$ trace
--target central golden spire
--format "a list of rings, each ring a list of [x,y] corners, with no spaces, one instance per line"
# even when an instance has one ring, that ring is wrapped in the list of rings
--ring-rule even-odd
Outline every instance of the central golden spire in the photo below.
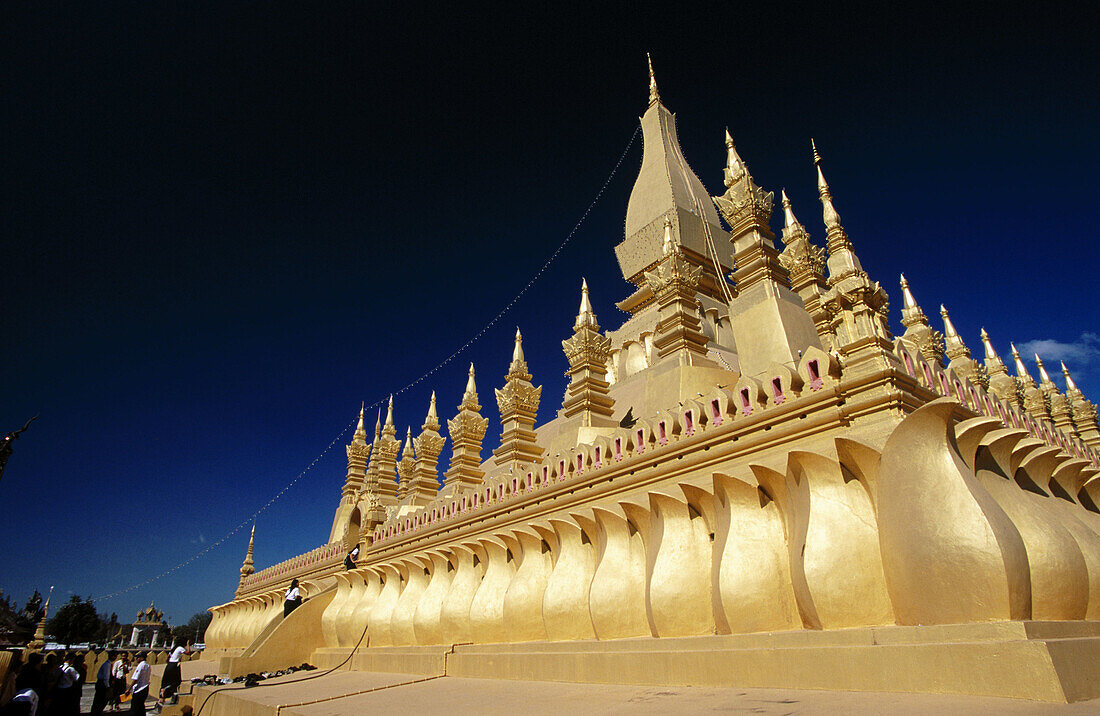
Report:
[[[660,101],[660,98],[650,55],[647,51],[647,59],[649,75],[649,105],[652,105]]]

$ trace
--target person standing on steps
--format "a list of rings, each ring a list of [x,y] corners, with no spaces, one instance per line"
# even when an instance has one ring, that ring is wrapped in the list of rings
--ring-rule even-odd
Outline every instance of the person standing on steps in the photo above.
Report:
[[[145,659],[145,652],[138,652],[135,658],[137,663],[130,677],[131,683],[131,712],[145,716],[146,712],[145,701],[148,696],[151,670]]]
[[[90,712],[91,716],[98,716],[103,713],[113,689],[113,674],[116,652],[110,651],[106,659],[98,669],[94,686],[95,690],[93,701]]]
[[[292,579],[290,586],[286,591],[284,605],[284,618],[288,617],[297,607],[301,605],[302,599],[299,588],[299,583],[297,579]]]

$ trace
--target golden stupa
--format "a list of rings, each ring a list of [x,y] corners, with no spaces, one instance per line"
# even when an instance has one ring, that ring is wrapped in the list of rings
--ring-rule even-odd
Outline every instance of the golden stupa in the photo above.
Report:
[[[205,654],[229,677],[303,662],[381,672],[583,682],[900,691],[1006,696],[1060,702],[1100,697],[1100,439],[1096,411],[1063,368],[1067,390],[1059,390],[1040,361],[1037,384],[1013,348],[1013,376],[982,330],[984,361],[975,358],[941,306],[942,332],[933,328],[902,276],[902,336],[890,333],[888,292],[865,272],[838,213],[815,145],[813,157],[825,228],[825,248],[815,244],[783,193],[781,247],[770,227],[775,196],[757,185],[727,132],[723,195],[711,197],[681,154],[673,116],[661,101],[651,69],[648,107],[641,119],[645,155],[626,210],[625,235],[614,251],[631,292],[617,305],[630,317],[612,330],[601,329],[583,283],[571,335],[563,344],[570,382],[556,418],[535,426],[542,388],[533,384],[518,331],[503,383],[495,392],[501,446],[486,457],[480,447],[489,426],[471,365],[465,390],[445,389],[460,401],[443,437],[434,394],[419,433],[397,434],[392,400],[370,439],[361,416],[347,453],[347,474],[327,544],[253,573],[251,546],[234,599],[214,608]],[[310,599],[284,620],[282,595],[293,577]],[[345,571],[343,557],[356,544],[364,548],[356,569]],[[450,465],[442,472],[438,461],[450,439]]]

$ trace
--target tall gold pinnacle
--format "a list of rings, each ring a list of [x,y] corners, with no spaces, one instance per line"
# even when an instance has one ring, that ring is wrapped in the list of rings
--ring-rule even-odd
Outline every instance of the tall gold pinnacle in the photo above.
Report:
[[[827,228],[836,231],[843,231],[840,218],[834,206],[829,186],[826,181],[821,167],[822,159],[816,147],[815,141],[811,138],[814,164],[817,170],[819,194],[823,207],[823,214],[824,222]],[[848,241],[845,236],[844,241]]]
[[[1078,389],[1068,370],[1063,361],[1061,367],[1066,383],[1067,387],[1067,391],[1074,391],[1078,390]]]
[[[660,98],[650,55],[647,51],[647,59],[649,75],[649,104],[651,105],[660,101]]]
[[[241,579],[254,573],[254,563],[253,556],[254,544],[255,524],[252,528],[245,558],[240,569]]]

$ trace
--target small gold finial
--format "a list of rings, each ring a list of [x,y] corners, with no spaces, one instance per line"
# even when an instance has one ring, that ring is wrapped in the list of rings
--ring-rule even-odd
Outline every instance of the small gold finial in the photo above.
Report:
[[[434,389],[431,394],[430,402],[427,415],[424,423],[422,426],[422,430],[438,430],[440,424],[438,420],[436,395]]]
[[[958,335],[956,330],[950,318],[947,310],[943,304],[941,304],[940,309],[941,316],[944,322],[946,335],[953,337]]]
[[[471,362],[468,374],[468,380],[464,397],[476,396],[476,392],[475,373],[474,364]]]
[[[903,307],[907,309],[911,309],[917,306],[915,299],[910,289],[909,284],[904,274],[900,274],[900,283],[903,293]]]
[[[387,416],[385,424],[388,428],[394,425],[393,420],[393,397],[392,393],[389,397],[387,412]]]
[[[1048,384],[1054,384],[1046,370],[1042,360],[1036,352],[1034,355],[1040,377],[1040,382],[1045,385]]]
[[[515,337],[515,343],[512,362],[514,366],[516,364],[521,364],[525,362],[525,358],[522,346],[522,335],[518,326]]]
[[[800,225],[793,212],[792,204],[786,194],[785,189],[781,189],[781,201],[784,211],[785,224],[784,228],[791,233]]]
[[[647,51],[647,59],[649,75],[649,104],[651,105],[660,101],[660,99],[650,54]]]
[[[599,329],[594,312],[589,297],[589,292],[586,279],[582,277],[581,298],[578,313],[574,326],[575,330],[587,325],[595,330]]]
[[[986,359],[999,358],[995,350],[992,345],[990,338],[984,327],[981,330],[981,337],[985,351]]]
[[[811,137],[811,144],[813,153],[814,163],[816,165],[820,165],[821,162],[821,158],[816,147],[815,141]]]
[[[1013,357],[1016,368],[1018,378],[1026,378],[1025,385],[1029,385],[1034,386],[1032,379],[1025,365],[1022,360],[1018,351],[1014,344],[1015,343],[1010,343],[1011,353]]]
[[[364,417],[365,403],[361,403],[361,408],[358,419],[357,425],[354,432],[354,438],[360,438],[365,437],[366,433],[365,434]]]
[[[1066,381],[1067,391],[1074,391],[1078,390],[1076,385],[1071,376],[1069,371],[1064,362],[1061,362],[1061,366],[1063,375]]]

